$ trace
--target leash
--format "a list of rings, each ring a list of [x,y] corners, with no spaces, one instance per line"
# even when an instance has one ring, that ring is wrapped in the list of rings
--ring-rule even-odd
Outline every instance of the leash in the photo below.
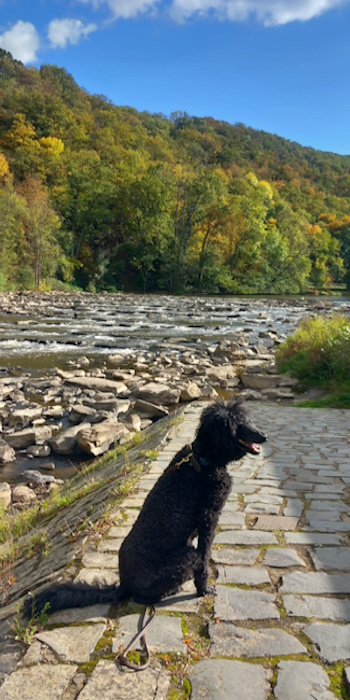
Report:
[[[184,447],[188,449],[188,453],[180,460],[174,464],[167,467],[163,474],[169,474],[177,470],[181,465],[189,462],[194,469],[198,474],[201,470],[201,466],[199,462],[196,458],[193,452],[191,444]]]
[[[119,654],[116,659],[119,664],[135,671],[145,670],[150,665],[150,654],[147,643],[145,633],[146,631],[153,621],[156,613],[154,605],[146,606],[142,619],[140,632],[133,638],[122,654]],[[140,640],[147,658],[146,662],[141,665],[134,663],[127,658],[128,653],[136,644]],[[149,619],[146,621],[148,611],[148,607],[150,607]]]

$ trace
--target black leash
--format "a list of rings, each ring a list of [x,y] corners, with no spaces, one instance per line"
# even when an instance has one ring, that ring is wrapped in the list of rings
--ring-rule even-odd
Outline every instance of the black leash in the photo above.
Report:
[[[154,605],[146,606],[142,619],[140,632],[133,638],[122,654],[119,654],[116,659],[119,664],[133,670],[138,671],[144,670],[150,665],[150,654],[147,643],[145,633],[146,631],[153,621],[155,616],[156,611]],[[136,644],[140,640],[148,660],[144,664],[140,665],[134,663],[127,658],[128,653]],[[147,612],[150,607],[150,613],[149,618],[146,623]]]

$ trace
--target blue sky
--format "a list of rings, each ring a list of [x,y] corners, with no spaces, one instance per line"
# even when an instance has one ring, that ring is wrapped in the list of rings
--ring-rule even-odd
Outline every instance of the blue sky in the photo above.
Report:
[[[166,114],[180,110],[196,116],[211,116],[233,123],[238,122],[282,136],[307,146],[350,155],[350,0],[0,0],[0,45],[28,66],[40,67],[45,62],[63,67],[90,93],[104,94],[116,104]]]

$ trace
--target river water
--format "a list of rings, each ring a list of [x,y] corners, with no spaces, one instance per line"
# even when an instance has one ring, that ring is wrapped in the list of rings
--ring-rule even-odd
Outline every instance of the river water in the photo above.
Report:
[[[202,297],[177,297],[154,295],[111,294],[18,294],[0,296],[0,366],[10,368],[15,366],[40,372],[55,366],[64,366],[67,360],[75,360],[84,355],[96,363],[103,362],[108,354],[156,350],[160,343],[173,341],[190,345],[197,343],[216,343],[223,339],[245,336],[251,345],[271,331],[283,336],[291,333],[304,315],[335,309],[350,316],[350,298],[286,298]]]

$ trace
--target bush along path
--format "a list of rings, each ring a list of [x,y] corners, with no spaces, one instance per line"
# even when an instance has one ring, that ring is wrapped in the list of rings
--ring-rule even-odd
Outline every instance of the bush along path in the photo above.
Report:
[[[251,410],[253,421],[270,436],[259,459],[248,456],[232,467],[233,487],[221,517],[212,552],[212,580],[216,586],[215,596],[197,598],[191,581],[178,595],[159,604],[155,620],[148,633],[152,662],[147,670],[137,673],[116,666],[115,657],[136,632],[143,607],[128,603],[112,608],[105,606],[60,612],[25,629],[17,623],[16,636],[31,644],[26,647],[11,634],[5,635],[0,648],[1,700],[33,700],[113,700],[180,700],[205,698],[212,700],[327,700],[350,697],[347,688],[350,681],[350,598],[349,493],[350,475],[348,413],[341,410],[328,411],[256,404]],[[192,440],[202,406],[193,404],[186,409],[183,422],[173,427],[173,436],[151,465],[149,472],[140,478],[137,489],[110,516],[111,527],[104,534],[94,533],[87,539],[77,579],[81,581],[113,582],[118,580],[117,554],[121,541],[130,528],[147,493],[181,445]],[[131,655],[134,661],[143,660],[138,650]],[[77,567],[76,561],[66,573]]]

